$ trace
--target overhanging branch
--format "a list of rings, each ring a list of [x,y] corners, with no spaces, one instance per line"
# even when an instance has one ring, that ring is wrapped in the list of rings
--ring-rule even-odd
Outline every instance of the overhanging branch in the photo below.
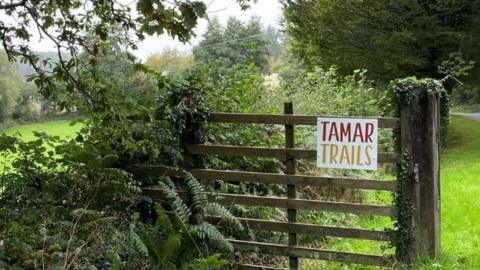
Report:
[[[12,9],[20,6],[24,6],[26,4],[26,0],[24,0],[16,3],[4,4],[0,4],[0,9]]]

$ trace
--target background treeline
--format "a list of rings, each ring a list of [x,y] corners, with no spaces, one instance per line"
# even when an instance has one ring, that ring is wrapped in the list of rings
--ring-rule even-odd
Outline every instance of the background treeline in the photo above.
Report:
[[[232,17],[223,25],[215,18],[211,20],[199,44],[194,47],[191,54],[168,48],[161,52],[151,55],[144,64],[173,79],[182,79],[187,74],[193,74],[207,86],[202,92],[207,101],[206,106],[215,111],[248,112],[279,112],[286,101],[293,101],[299,113],[317,114],[372,115],[383,113],[377,106],[380,100],[385,101],[385,87],[376,89],[373,81],[367,76],[368,72],[360,69],[344,74],[335,66],[308,65],[302,58],[294,54],[292,48],[293,44],[285,31],[281,31],[269,26],[263,26],[258,18],[254,17],[245,23]]]
[[[374,0],[362,1],[321,0],[319,1],[289,1],[284,6],[285,26],[291,40],[290,45],[291,51],[310,66],[318,65],[324,68],[335,65],[342,74],[347,74],[360,67],[368,70],[368,77],[375,80],[377,84],[387,83],[391,80],[409,76],[426,77],[444,80],[444,86],[456,105],[479,103],[478,75],[480,70],[480,50],[478,46],[480,29],[480,1],[474,0],[444,1],[409,1]]]
[[[47,99],[42,97],[34,83],[28,80],[31,75],[35,74],[35,70],[28,64],[24,63],[13,63],[9,62],[4,51],[0,51],[0,128],[17,124],[29,123],[48,120],[49,119],[69,114],[72,111],[61,110],[59,104],[59,100],[54,97]],[[57,54],[45,52],[46,53],[39,52],[39,57],[46,59],[54,59],[59,60]]]
[[[476,14],[467,12],[477,5],[476,1],[456,4],[414,5],[412,11],[401,13],[395,12],[402,4],[375,4],[389,16],[375,17],[368,3],[354,4],[335,1],[321,2],[298,2],[285,5],[284,29],[280,31],[270,26],[263,26],[258,18],[251,18],[247,23],[231,17],[224,26],[215,18],[210,20],[207,30],[199,44],[193,48],[193,52],[181,52],[169,47],[147,58],[146,65],[170,77],[179,76],[188,69],[210,66],[210,71],[224,73],[238,65],[252,66],[257,74],[263,76],[271,91],[284,96],[283,100],[294,98],[301,102],[298,91],[302,92],[298,79],[310,72],[334,70],[337,76],[343,77],[361,73],[364,78],[370,80],[377,89],[384,89],[390,80],[408,75],[427,76],[435,78],[454,77],[449,85],[453,105],[462,109],[476,110],[480,101],[480,89],[477,85],[476,50],[474,44],[477,35]],[[2,105],[0,109],[0,124],[4,126],[19,123],[36,122],[48,118],[72,113],[59,106],[61,97],[42,98],[32,83],[27,81],[28,76],[36,72],[27,64],[8,62],[4,52],[0,57],[0,94]],[[51,52],[39,53],[39,57],[58,60],[58,54]],[[110,60],[104,65],[118,68],[116,61]],[[331,17],[346,18],[342,21],[327,19]],[[369,21],[361,14],[370,14]],[[353,8],[354,13],[344,13]],[[358,71],[359,66],[367,71]],[[280,90],[271,90],[280,85]],[[420,26],[428,24],[428,29]],[[459,78],[463,83],[457,84]]]

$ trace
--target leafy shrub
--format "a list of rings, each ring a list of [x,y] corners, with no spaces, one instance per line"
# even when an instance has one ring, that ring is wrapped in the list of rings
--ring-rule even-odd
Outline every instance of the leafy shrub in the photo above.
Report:
[[[198,88],[201,92],[206,109],[210,112],[260,113],[278,112],[281,107],[274,107],[274,103],[267,101],[272,96],[266,85],[265,80],[259,69],[253,65],[237,64],[229,69],[220,63],[199,66],[191,73],[196,80]],[[218,124],[203,125],[204,139],[207,143],[216,144],[250,146],[283,146],[283,139],[279,126],[266,125]],[[213,157],[205,165],[212,168],[268,172],[279,172],[282,167],[282,163],[274,159],[266,158],[226,157]],[[244,192],[251,191],[266,194],[270,187],[264,184],[250,183],[240,183],[233,185],[222,183],[222,189],[231,191]]]
[[[331,68],[327,70],[317,67],[310,72],[306,72],[292,81],[281,81],[284,87],[288,84],[288,91],[283,91],[286,100],[292,101],[294,105],[296,113],[302,114],[321,115],[340,115],[363,116],[377,116],[382,112],[378,106],[379,101],[383,98],[384,94],[374,88],[372,82],[367,79],[365,70],[357,70],[351,75],[344,77],[340,76],[335,68]]]
[[[37,133],[37,139],[29,142],[24,142],[12,137],[2,136],[0,140],[0,151],[15,155],[11,170],[3,173],[0,178],[4,188],[0,196],[0,229],[2,233],[0,237],[0,264],[4,267],[38,268],[43,266],[60,267],[64,269],[74,269],[80,266],[85,267],[93,266],[107,268],[109,264],[109,253],[114,252],[113,245],[115,232],[120,231],[127,225],[130,216],[139,197],[139,189],[137,183],[126,172],[110,167],[117,156],[99,153],[94,145],[87,143],[80,145],[74,142],[62,142],[57,138]]]
[[[367,116],[381,116],[383,111],[381,105],[385,98],[385,92],[374,88],[373,82],[367,79],[365,70],[357,70],[351,75],[344,77],[340,76],[335,68],[325,70],[319,67],[317,67],[310,71],[300,69],[294,71],[298,75],[293,78],[287,75],[281,77],[280,86],[280,90],[275,93],[281,97],[276,100],[283,101],[289,101],[293,103],[294,111],[296,114],[319,115]],[[316,144],[316,129],[311,127],[303,127],[295,129],[299,134],[299,142],[303,147],[314,148]],[[385,142],[385,147],[388,147],[389,142]],[[294,64],[295,68],[299,64]]]
[[[25,142],[13,137],[2,136],[0,140],[0,151],[13,163],[0,178],[2,185],[0,197],[0,263],[1,267],[61,267],[69,269],[195,269],[211,262],[218,268],[226,264],[214,253],[221,252],[223,257],[228,255],[233,249],[222,233],[206,220],[207,214],[220,216],[240,230],[240,225],[228,211],[220,205],[207,202],[204,187],[192,177],[184,181],[186,185],[163,178],[135,179],[126,170],[130,164],[152,163],[175,166],[183,165],[183,138],[189,134],[185,124],[198,109],[184,100],[188,94],[196,92],[184,84],[166,83],[160,76],[159,90],[147,91],[141,96],[136,93],[117,92],[111,87],[103,96],[104,107],[97,103],[85,112],[97,112],[84,120],[84,127],[74,140],[65,141],[39,133],[36,140]],[[141,184],[158,186],[168,196],[159,205],[140,195]],[[188,194],[189,198],[180,198],[176,192],[183,189]],[[152,96],[159,109],[152,105]],[[123,97],[113,103],[108,100]]]
[[[217,204],[207,202],[203,186],[192,177],[187,179],[185,188],[191,196],[191,202],[181,200],[175,192],[180,188],[168,179],[160,180],[159,186],[167,195],[163,204],[153,204],[149,199],[141,197],[139,185],[127,171],[112,167],[119,158],[115,153],[105,153],[105,147],[88,140],[79,143],[75,141],[66,142],[43,134],[36,134],[37,139],[29,142],[23,142],[16,138],[5,136],[0,137],[0,152],[15,155],[11,168],[0,176],[2,187],[0,197],[0,266],[9,269],[19,268],[58,267],[64,269],[177,269],[194,269],[206,260],[223,266],[226,262],[211,254],[219,251],[225,254],[232,251],[231,245],[217,229],[205,220],[206,214],[219,216],[241,230],[241,225],[226,209]],[[176,215],[170,217],[164,207],[172,209]],[[150,207],[154,208],[154,213],[145,215]]]

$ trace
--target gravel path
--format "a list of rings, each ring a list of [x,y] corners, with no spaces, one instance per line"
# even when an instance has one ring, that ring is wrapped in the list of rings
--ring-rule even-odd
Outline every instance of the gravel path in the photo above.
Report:
[[[480,121],[480,113],[452,113],[452,114],[461,116],[465,117],[479,121]]]

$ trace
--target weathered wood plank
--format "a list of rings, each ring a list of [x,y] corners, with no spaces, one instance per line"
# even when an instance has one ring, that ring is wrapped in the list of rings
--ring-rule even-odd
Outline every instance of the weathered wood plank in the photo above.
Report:
[[[285,149],[295,149],[294,132],[294,125],[290,124],[285,124]],[[287,156],[285,162],[285,174],[290,175],[295,175],[296,168],[295,163],[295,158],[291,156]],[[292,184],[287,184],[287,199],[296,199],[297,197],[296,187],[295,183],[290,183]],[[293,208],[289,208],[287,211],[287,217],[289,222],[293,223],[297,223],[297,210]],[[297,234],[293,232],[288,232],[288,246],[296,246],[298,242],[297,241]],[[291,270],[297,270],[299,266],[299,262],[297,257],[290,256],[289,261],[289,265]],[[289,116],[293,115],[293,103],[289,102],[284,104],[284,114]]]
[[[228,171],[204,169],[194,169],[190,172],[197,178],[207,180],[221,180],[229,182],[234,182],[238,181],[243,182],[258,182],[270,184],[284,184],[288,185],[293,184],[300,186],[334,187],[341,188],[352,188],[373,190],[396,191],[396,183],[393,181],[389,181],[370,179],[341,178],[317,176],[297,175],[287,175],[271,173],[244,172],[238,171]]]
[[[235,270],[236,269],[239,270],[283,270],[288,268],[278,268],[265,266],[248,264],[238,264],[237,262]]]
[[[318,117],[350,118],[348,116],[335,116],[323,115],[319,116],[303,115],[261,114],[228,113],[212,113],[207,121],[215,123],[245,123],[268,124],[291,125],[311,125],[316,126]],[[387,117],[356,117],[352,116],[351,118],[374,119],[378,119],[379,128],[396,128],[399,124],[399,118]]]
[[[149,165],[144,164],[140,165],[136,165],[130,166],[127,169],[128,171],[137,176],[145,177],[149,176],[156,177],[162,176],[179,177],[185,177],[185,171],[179,168],[162,165]]]
[[[192,169],[190,172],[194,177],[205,180],[221,180],[229,182],[257,182],[269,184],[295,184],[299,186],[307,186],[330,187],[390,191],[396,191],[396,181],[390,181],[374,179],[339,178],[333,177],[298,175],[289,175],[270,173],[244,172],[242,171],[230,171],[206,169]],[[129,167],[129,171],[138,176],[158,176],[185,177],[185,171],[176,168],[160,165],[138,165]]]
[[[142,188],[142,195],[149,197],[154,200],[164,200],[165,198],[165,194],[160,189],[156,188]]]
[[[250,252],[265,253],[280,256],[293,256],[303,258],[350,263],[384,266],[386,267],[395,265],[395,260],[391,257],[387,257],[375,255],[361,254],[354,253],[333,251],[302,247],[293,247],[285,245],[264,243],[238,240],[229,240],[234,246],[238,250],[245,252]]]
[[[239,146],[219,145],[211,145],[194,144],[186,146],[190,154],[197,155],[209,155],[232,156],[268,157],[276,158],[281,160],[285,160],[288,158],[315,160],[317,156],[316,150],[310,149],[298,149],[276,148],[254,147]],[[396,153],[378,152],[378,163],[396,163],[400,156]]]
[[[439,93],[428,93],[428,102],[427,117],[426,121],[427,125],[426,129],[427,133],[426,144],[427,142],[426,150],[427,149],[426,157],[423,161],[425,165],[421,164],[419,165],[425,169],[418,174],[421,180],[420,196],[422,224],[425,229],[425,235],[428,240],[428,254],[434,258],[440,257],[441,245],[440,233],[441,227],[440,194],[440,155],[441,137],[440,130],[441,122],[440,107],[441,101]]]
[[[293,223],[277,221],[270,221],[257,219],[241,218],[237,219],[246,227],[256,230],[264,230],[282,232],[291,232],[299,234],[334,237],[348,238],[377,241],[391,241],[391,233],[384,231],[361,229],[339,227],[319,225],[311,224]],[[211,216],[207,219],[213,223],[222,224],[222,218],[217,216]]]
[[[369,215],[388,216],[392,217],[396,215],[396,211],[394,207],[362,204],[337,202],[318,201],[314,200],[294,199],[275,197],[254,196],[248,195],[242,195],[219,193],[210,194],[210,199],[228,206],[229,205],[237,204],[251,206],[258,206],[275,207],[289,209],[318,210],[318,211],[337,212],[350,213],[360,215]]]
[[[261,206],[283,208],[288,209],[319,210],[317,211],[337,212],[350,213],[360,215],[372,215],[393,217],[396,215],[396,211],[395,207],[374,205],[350,203],[338,202],[332,202],[298,199],[292,199],[276,197],[253,196],[249,195],[243,195],[219,193],[209,193],[209,199],[225,205],[227,206],[237,204],[251,206]],[[157,188],[142,188],[143,194],[155,200],[160,200],[164,199],[163,192]]]
[[[441,244],[440,237],[440,177],[439,173],[440,123],[440,98],[439,93],[427,91],[425,88],[414,88],[412,94],[415,98],[411,101],[410,105],[403,108],[401,112],[401,117],[402,151],[408,150],[411,159],[410,166],[410,173],[414,175],[415,179],[407,183],[404,192],[405,199],[410,200],[414,207],[412,215],[413,220],[411,222],[415,241],[413,241],[413,250],[411,258],[404,258],[414,260],[425,257],[435,258],[439,256]]]

